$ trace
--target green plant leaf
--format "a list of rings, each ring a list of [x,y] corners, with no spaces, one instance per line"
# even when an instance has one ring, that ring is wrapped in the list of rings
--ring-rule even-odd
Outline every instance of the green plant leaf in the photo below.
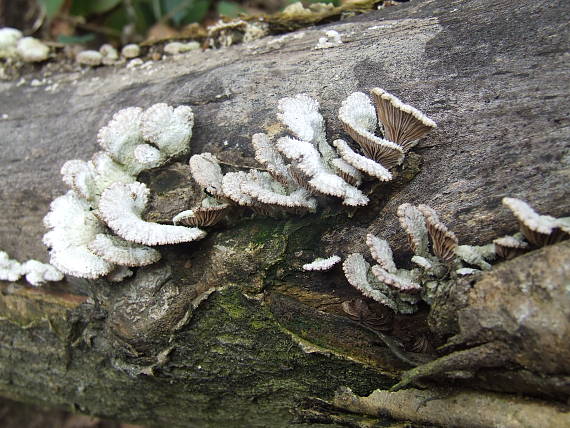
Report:
[[[121,0],[73,0],[70,11],[71,15],[82,16],[87,16],[93,14],[102,14],[110,11],[116,7],[121,4]]]
[[[204,18],[210,7],[210,0],[193,0],[189,2],[191,4],[184,10],[186,11],[183,18],[178,25],[183,25],[195,22],[200,22]]]
[[[84,44],[91,41],[95,39],[95,34],[93,33],[89,33],[84,35],[79,36],[75,36],[59,35],[57,39],[58,43],[71,44]]]
[[[241,7],[237,4],[233,2],[225,1],[220,1],[217,5],[217,11],[220,16],[224,16],[232,18],[237,17],[240,13],[244,13],[247,11]]]
[[[38,0],[39,3],[46,12],[48,19],[50,19],[54,17],[59,11],[61,7],[65,0]]]

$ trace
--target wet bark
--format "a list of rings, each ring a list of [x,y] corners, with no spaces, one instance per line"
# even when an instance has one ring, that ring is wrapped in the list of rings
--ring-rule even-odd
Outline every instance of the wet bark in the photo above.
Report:
[[[483,0],[456,2],[438,0],[413,2],[280,38],[276,36],[241,45],[169,59],[138,68],[113,68],[34,75],[41,84],[0,82],[2,153],[0,157],[0,248],[19,260],[34,258],[47,261],[41,221],[52,199],[66,191],[58,172],[65,159],[88,159],[97,149],[95,134],[119,108],[163,103],[191,105],[197,117],[191,152],[213,151],[226,165],[255,166],[249,137],[256,132],[280,132],[276,111],[277,99],[304,91],[320,101],[330,139],[345,135],[335,117],[341,102],[349,93],[380,86],[425,112],[438,123],[438,129],[421,141],[393,185],[370,186],[370,205],[350,212],[333,201],[327,201],[316,215],[279,219],[249,218],[243,213],[211,231],[206,239],[198,243],[163,248],[163,263],[139,270],[134,278],[121,285],[76,280],[35,290],[22,283],[0,285],[0,392],[10,398],[112,418],[161,426],[288,426],[294,421],[310,426],[315,421],[361,427],[367,421],[342,413],[301,411],[309,397],[330,401],[341,385],[361,396],[395,384],[402,370],[410,368],[377,335],[346,317],[340,305],[359,294],[345,282],[340,268],[327,273],[304,274],[299,266],[322,254],[364,252],[366,232],[388,238],[400,263],[410,255],[394,214],[399,203],[429,203],[464,244],[482,244],[517,229],[511,214],[499,205],[503,195],[525,199],[540,212],[558,216],[570,214],[570,172],[567,67],[570,8],[567,2],[526,0],[518,2]],[[156,194],[150,216],[160,220],[185,208],[191,194],[184,160],[142,177]],[[388,317],[385,332],[409,351],[418,337],[429,336],[425,308],[413,317]],[[340,31],[344,44],[325,50],[313,49],[328,28]],[[556,388],[542,397],[553,401],[565,399]]]

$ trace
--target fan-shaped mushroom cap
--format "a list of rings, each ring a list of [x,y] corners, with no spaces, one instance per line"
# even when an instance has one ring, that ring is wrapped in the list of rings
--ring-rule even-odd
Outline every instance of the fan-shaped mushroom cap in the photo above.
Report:
[[[151,246],[187,242],[202,239],[207,233],[197,228],[190,228],[153,223],[144,221],[141,217],[148,199],[149,190],[143,183],[136,182],[128,184],[115,183],[104,191],[99,202],[99,215],[112,230],[119,236],[128,241]]]
[[[505,237],[498,238],[493,241],[495,246],[496,254],[500,257],[508,260],[513,258],[529,250],[529,244],[515,236],[503,236]]]
[[[247,179],[241,183],[241,188],[242,192],[259,202],[268,205],[290,208],[304,208],[313,211],[316,209],[316,200],[310,196],[307,190],[300,188],[290,191],[281,184],[273,179],[268,173],[251,170],[247,175]]]
[[[414,142],[421,138],[438,125],[433,121],[420,111],[411,106],[404,103],[393,95],[380,88],[374,88],[371,92],[375,103],[378,117],[384,128],[385,138],[401,146],[407,152],[414,144]]]
[[[570,224],[561,219],[557,219],[551,216],[539,214],[524,201],[515,198],[505,197],[501,202],[511,210],[519,222],[520,230],[529,242],[537,246],[549,245],[558,242],[564,238],[566,234],[570,234]]]
[[[351,185],[356,187],[361,184],[362,180],[362,175],[359,170],[354,167],[341,158],[334,158],[331,163],[334,168],[336,173],[345,181]]]
[[[50,211],[44,218],[44,224],[51,230],[44,235],[43,240],[44,244],[50,248],[50,263],[63,273],[74,276],[93,279],[107,274],[114,268],[113,264],[109,263],[91,252],[87,247],[97,234],[105,232],[105,228],[93,214],[88,203],[71,190],[56,199],[50,204]]]
[[[393,288],[405,293],[416,293],[420,291],[422,287],[415,282],[409,279],[387,271],[378,265],[372,266],[372,272],[377,279],[381,282]]]
[[[405,203],[398,206],[397,213],[400,224],[407,234],[409,246],[415,254],[424,257],[429,255],[428,247],[429,243],[428,238],[428,233],[422,213],[414,206],[408,203]]]
[[[25,276],[27,281],[34,286],[39,286],[49,281],[52,282],[64,280],[64,275],[52,265],[43,263],[36,260],[29,260],[22,264],[22,272]]]
[[[23,273],[22,266],[17,260],[10,259],[7,253],[3,251],[0,251],[0,280],[7,281],[16,281],[20,278]]]
[[[368,271],[370,267],[361,254],[357,253],[353,253],[348,256],[343,263],[343,270],[348,281],[351,285],[357,289],[364,295],[396,311],[397,307],[394,303],[392,299],[387,296],[381,291],[370,284],[367,278]]]
[[[222,187],[223,176],[221,168],[217,159],[213,154],[207,152],[202,154],[193,155],[190,159],[189,163],[192,176],[197,183],[211,195],[220,196],[223,194]]]
[[[324,120],[319,111],[319,103],[308,95],[304,94],[299,94],[294,97],[287,97],[279,100],[278,107],[280,111],[278,118],[301,140],[315,144],[326,139],[325,138]]]
[[[471,265],[477,266],[483,270],[490,270],[492,267],[484,258],[478,247],[467,245],[461,245],[456,247],[455,252],[458,257],[465,262]],[[494,259],[494,253],[493,256]]]
[[[458,240],[454,233],[448,230],[446,226],[441,222],[436,212],[430,207],[423,204],[418,205],[418,210],[423,214],[429,234],[432,240],[434,254],[442,260],[449,261],[453,259],[455,255],[455,251],[458,245]]]
[[[241,171],[236,172],[232,172],[226,173],[223,177],[222,183],[222,187],[223,195],[227,198],[233,201],[239,205],[246,206],[251,206],[254,204],[254,200],[248,195],[243,192],[241,188],[241,184],[247,180],[247,173]]]
[[[269,173],[278,181],[285,185],[290,185],[295,183],[283,158],[272,143],[267,135],[262,133],[257,133],[252,136],[252,143],[255,150],[255,159],[266,168]]]
[[[318,152],[312,144],[305,141],[298,140],[288,137],[283,137],[278,140],[277,149],[289,159],[295,161],[295,166],[309,177],[308,183],[311,188],[323,194],[342,198],[344,204],[353,206],[366,205],[369,200],[361,191],[347,183],[340,177],[332,173],[329,169],[323,162]]]
[[[404,157],[404,151],[399,145],[393,142],[377,137],[373,133],[377,126],[377,121],[375,111],[368,96],[360,92],[355,92],[343,101],[338,116],[345,130],[360,146],[368,158],[383,165],[387,168],[391,168],[401,163]]]
[[[103,190],[111,184],[116,182],[127,183],[135,181],[135,177],[128,173],[121,165],[117,163],[106,153],[101,151],[94,154],[91,161],[87,162],[80,160],[72,160],[68,161],[62,166],[61,173],[63,177],[63,181],[85,199],[89,201],[97,201]]]
[[[201,201],[201,206],[190,210],[183,211],[172,218],[174,224],[181,224],[187,226],[211,226],[217,224],[226,214],[229,208],[228,204],[219,202],[214,198],[208,197]]]
[[[331,269],[335,265],[341,261],[340,257],[336,255],[326,258],[316,258],[313,262],[303,265],[303,270],[308,271],[327,271]]]
[[[14,28],[6,27],[0,29],[0,58],[7,58],[12,57],[16,55],[16,49],[18,42],[23,36],[22,32]]]
[[[50,50],[48,46],[41,41],[33,37],[24,37],[18,41],[17,45],[16,50],[21,59],[26,62],[39,62],[44,61],[48,59]]]
[[[139,164],[134,155],[134,151],[137,145],[144,143],[140,127],[141,125],[142,109],[137,107],[130,107],[121,110],[114,114],[112,120],[105,126],[99,130],[97,137],[99,145],[117,162],[126,166],[134,176],[147,167],[147,166]],[[150,165],[148,167],[153,167],[158,165]]]
[[[127,278],[132,276],[134,273],[132,270],[125,266],[116,266],[116,268],[106,276],[106,279],[110,281],[111,282],[121,282]]]
[[[90,251],[107,261],[116,264],[129,267],[140,266],[145,266],[157,262],[162,257],[158,250],[145,246],[126,241],[116,236],[105,234],[97,234],[93,241],[89,243],[88,247]]]
[[[189,144],[192,134],[192,129],[194,122],[194,115],[190,106],[179,106],[174,108],[164,103],[159,103],[151,106],[142,114],[141,121],[141,127],[143,138],[148,141],[156,145],[167,158],[178,156],[187,152],[190,148]]]
[[[383,269],[391,273],[395,273],[397,269],[393,259],[393,254],[389,244],[386,240],[379,238],[372,234],[367,234],[366,243],[369,248],[371,254],[375,261],[380,264]]]
[[[377,178],[381,181],[388,181],[392,180],[392,175],[385,167],[371,159],[358,154],[351,149],[345,141],[339,139],[334,141],[333,144],[337,149],[342,159],[355,168],[369,175]]]

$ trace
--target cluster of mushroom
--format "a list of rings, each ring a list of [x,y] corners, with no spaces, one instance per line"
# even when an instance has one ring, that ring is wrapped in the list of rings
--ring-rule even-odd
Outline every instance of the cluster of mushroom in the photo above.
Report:
[[[327,142],[324,119],[319,111],[319,103],[305,94],[280,99],[278,119],[297,137],[284,136],[273,142],[268,135],[261,133],[252,136],[256,159],[267,171],[255,170],[232,172],[223,175],[219,172],[215,181],[204,184],[217,189],[217,195],[258,212],[270,215],[277,210],[297,213],[315,211],[317,204],[316,195],[339,197],[346,206],[365,206],[370,200],[357,186],[363,181],[363,174],[385,181],[393,179],[390,169],[400,164],[413,143],[435,127],[435,123],[413,107],[407,105],[381,89],[377,88],[372,91],[376,102],[376,109],[386,137],[395,141],[379,138],[373,134],[378,122],[374,106],[365,94],[358,92],[351,94],[342,104],[339,117],[346,131],[358,142],[364,155],[358,153],[342,140],[334,140],[333,147]]]
[[[148,265],[159,260],[161,256],[159,251],[151,246],[193,241],[205,237],[205,232],[197,228],[157,224],[145,221],[142,217],[149,195],[149,188],[135,179],[142,170],[158,167],[175,157],[188,153],[194,119],[192,109],[186,106],[172,107],[161,103],[144,110],[132,107],[121,110],[115,114],[109,123],[98,132],[97,140],[103,150],[94,154],[90,161],[74,160],[66,161],[61,170],[63,181],[72,188],[64,195],[57,198],[51,203],[50,212],[44,217],[44,223],[49,230],[42,239],[50,251],[50,263],[62,272],[73,276],[93,279],[107,274],[110,280],[119,281],[132,274],[128,267]]]
[[[570,218],[557,218],[540,215],[522,200],[506,197],[502,203],[512,211],[519,221],[521,233],[496,239],[490,244],[481,246],[459,245],[456,235],[445,226],[431,207],[421,204],[416,207],[410,204],[401,204],[397,212],[400,223],[407,235],[409,245],[415,255],[410,260],[416,267],[409,270],[397,268],[394,262],[391,248],[388,242],[371,234],[367,235],[366,243],[376,264],[372,268],[361,253],[350,254],[343,263],[343,269],[348,282],[366,296],[400,313],[407,314],[415,312],[419,301],[423,300],[430,305],[439,288],[458,275],[467,275],[491,269],[491,262],[497,258],[510,259],[531,249],[555,243],[570,236]],[[320,258],[302,267],[306,271],[328,270],[341,261],[340,257],[335,255],[328,258]]]
[[[38,286],[43,284],[48,281],[61,281],[63,278],[63,274],[54,267],[49,264],[45,264],[33,259],[27,261],[23,263],[17,261],[9,258],[8,254],[4,251],[0,251],[0,280],[13,282],[19,280],[23,275],[29,283],[34,286]]]
[[[493,241],[498,255],[503,258],[510,259],[519,255],[531,249],[553,244],[569,237],[570,233],[570,217],[560,218],[556,218],[546,215],[541,215],[536,212],[525,202],[516,198],[504,197],[502,203],[512,211],[519,223],[520,232],[510,236],[504,236]]]
[[[22,32],[14,28],[6,27],[0,29],[0,59],[13,60],[20,60],[26,62],[40,62],[48,59],[50,52],[49,47],[36,38],[30,37],[23,37]]]

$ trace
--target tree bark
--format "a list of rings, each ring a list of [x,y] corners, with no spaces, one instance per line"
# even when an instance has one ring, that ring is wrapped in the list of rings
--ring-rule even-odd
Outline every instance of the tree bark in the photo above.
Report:
[[[255,167],[250,138],[253,133],[282,131],[275,113],[278,99],[306,92],[320,101],[330,140],[344,134],[336,116],[341,102],[349,93],[381,86],[436,120],[439,128],[418,144],[394,184],[374,187],[369,206],[351,211],[331,201],[315,215],[274,219],[236,217],[211,231],[205,241],[163,248],[163,263],[139,270],[133,279],[119,285],[74,279],[35,290],[24,284],[0,284],[0,392],[4,396],[37,404],[61,407],[104,417],[165,426],[289,426],[294,420],[306,427],[321,419],[297,411],[309,397],[330,401],[339,387],[349,387],[359,396],[395,384],[401,370],[409,368],[378,336],[343,316],[342,302],[358,296],[337,269],[329,273],[306,274],[299,267],[319,255],[364,252],[366,232],[388,238],[399,262],[409,254],[394,213],[399,203],[429,203],[464,244],[482,244],[517,229],[513,216],[499,204],[503,195],[525,199],[541,213],[559,216],[570,214],[569,166],[568,61],[570,5],[564,1],[471,0],[462,2],[436,0],[412,2],[285,36],[273,36],[237,46],[195,53],[137,68],[105,68],[83,71],[38,71],[40,84],[0,82],[3,150],[0,160],[0,248],[20,261],[32,258],[47,261],[42,222],[51,200],[67,191],[58,171],[66,159],[88,159],[97,150],[96,133],[120,108],[164,103],[192,105],[196,118],[191,153],[210,151],[229,166]],[[185,159],[142,176],[156,194],[149,218],[163,220],[184,209],[191,194]],[[427,331],[425,310],[417,315],[393,319],[390,333],[405,344]],[[342,34],[343,44],[323,51],[313,49],[329,28]],[[364,421],[330,411],[325,421],[344,426],[364,426]],[[168,281],[156,279],[162,270],[170,273]]]

